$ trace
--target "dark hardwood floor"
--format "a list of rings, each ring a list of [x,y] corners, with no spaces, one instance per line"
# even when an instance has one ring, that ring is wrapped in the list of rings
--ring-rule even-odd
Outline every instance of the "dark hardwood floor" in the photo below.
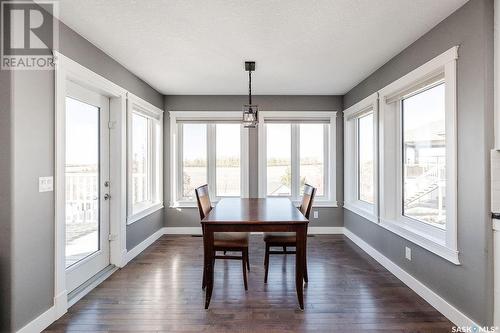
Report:
[[[305,311],[299,310],[295,290],[294,255],[271,256],[268,283],[264,285],[264,243],[261,236],[251,236],[249,284],[248,292],[245,292],[241,272],[241,261],[216,261],[213,295],[209,310],[204,310],[204,293],[201,288],[203,254],[202,249],[202,238],[185,236],[164,236],[68,310],[67,314],[51,325],[45,332],[77,331],[91,332],[305,332],[451,332],[452,323],[439,313],[385,269],[345,237],[340,235],[319,235],[308,238],[308,258],[309,282],[304,291]]]

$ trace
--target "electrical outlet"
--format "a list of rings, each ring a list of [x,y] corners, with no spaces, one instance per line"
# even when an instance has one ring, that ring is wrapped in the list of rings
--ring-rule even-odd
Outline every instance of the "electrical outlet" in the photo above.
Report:
[[[412,260],[411,255],[411,248],[407,247],[405,247],[405,255],[406,259],[410,261]]]
[[[47,177],[39,177],[39,192],[49,192],[53,191],[53,177],[51,176]]]
[[[318,218],[319,214],[319,212],[317,211],[313,211],[313,216],[316,220]]]

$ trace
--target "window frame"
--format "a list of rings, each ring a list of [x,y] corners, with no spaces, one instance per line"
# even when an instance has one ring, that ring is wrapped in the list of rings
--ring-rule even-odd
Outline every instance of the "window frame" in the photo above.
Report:
[[[344,207],[349,210],[365,218],[370,221],[377,223],[379,222],[378,211],[379,194],[378,187],[378,99],[378,93],[374,93],[354,105],[343,111],[344,117],[344,150],[345,154],[344,171]],[[373,114],[373,176],[374,200],[373,204],[367,202],[359,199],[359,119],[369,114]]]
[[[164,207],[163,200],[163,110],[158,108],[136,96],[127,92],[127,189],[127,226],[163,208]],[[132,157],[133,138],[132,127],[132,118],[134,114],[144,117],[148,120],[148,163],[149,173],[148,177],[149,195],[152,200],[140,204],[136,210],[132,201]]]
[[[325,153],[324,160],[324,195],[320,197],[316,196],[313,206],[318,207],[337,207],[336,194],[336,111],[260,111],[259,116],[258,137],[259,157],[259,168],[258,172],[259,198],[267,198],[267,134],[266,123],[274,122],[291,123],[291,158],[292,170],[297,170],[292,176],[292,181],[291,196],[287,196],[296,204],[300,204],[300,188],[293,184],[300,184],[300,159],[299,155],[300,139],[299,129],[300,123],[324,123],[325,127],[324,136],[324,149]]]
[[[456,103],[457,95],[456,70],[458,55],[457,45],[387,86],[379,91],[379,134],[380,150],[379,154],[380,224],[387,229],[440,256],[455,264],[459,265],[457,237],[457,116]],[[446,230],[403,215],[402,139],[401,100],[415,94],[433,84],[437,84],[442,79],[445,84],[446,175]]]
[[[182,190],[183,179],[181,171],[182,169],[182,128],[180,131],[178,125],[184,122],[194,122],[207,124],[207,182],[209,185],[209,194],[213,203],[217,203],[221,199],[227,197],[225,196],[216,196],[216,124],[225,123],[236,123],[240,124],[241,132],[240,147],[240,180],[241,198],[245,198],[249,197],[249,131],[241,123],[241,119],[242,113],[234,111],[169,111],[170,125],[170,179],[171,183],[170,196],[170,208],[180,208],[184,207],[188,208],[197,207],[196,200],[184,200]]]

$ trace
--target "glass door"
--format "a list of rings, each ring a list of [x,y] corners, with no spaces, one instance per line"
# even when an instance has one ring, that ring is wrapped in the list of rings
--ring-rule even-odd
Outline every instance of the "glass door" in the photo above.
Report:
[[[67,82],[67,94],[65,103],[65,121],[66,125],[65,144],[65,259],[67,292],[71,292],[109,265],[109,185],[109,131],[108,127],[109,117],[109,98],[71,82]]]

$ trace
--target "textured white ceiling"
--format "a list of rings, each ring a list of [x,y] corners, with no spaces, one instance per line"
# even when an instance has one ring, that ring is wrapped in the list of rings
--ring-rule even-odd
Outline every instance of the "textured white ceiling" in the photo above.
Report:
[[[247,94],[247,74],[244,70],[244,60],[257,61],[253,82],[254,94],[343,94],[466,2],[465,0],[227,0],[60,0],[60,18],[65,23],[163,94]]]

